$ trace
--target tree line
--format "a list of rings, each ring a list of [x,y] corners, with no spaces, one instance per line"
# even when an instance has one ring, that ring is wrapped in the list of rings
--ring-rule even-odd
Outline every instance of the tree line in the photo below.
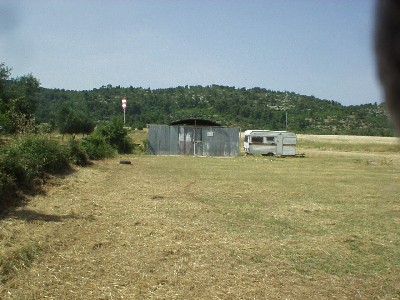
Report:
[[[181,119],[194,118],[208,119],[226,126],[237,126],[243,129],[291,130],[298,133],[394,136],[393,126],[385,111],[384,104],[372,103],[360,105],[345,106],[335,101],[319,99],[313,96],[302,95],[292,92],[278,91],[257,87],[247,89],[219,85],[197,86],[181,86],[163,89],[155,89],[136,87],[125,87],[108,85],[90,90],[79,91],[39,87],[39,81],[30,75],[14,79],[10,79],[10,69],[1,64],[0,101],[0,130],[7,132],[15,131],[17,125],[13,124],[15,114],[23,115],[27,118],[34,116],[35,122],[46,124],[49,129],[56,129],[63,133],[90,133],[96,124],[109,120],[115,117],[122,118],[121,98],[125,97],[129,100],[126,112],[126,125],[133,128],[143,128],[150,124],[167,124]]]

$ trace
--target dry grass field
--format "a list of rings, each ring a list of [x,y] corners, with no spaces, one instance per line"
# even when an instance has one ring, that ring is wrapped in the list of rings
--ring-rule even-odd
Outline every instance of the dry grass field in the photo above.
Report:
[[[400,152],[395,138],[378,142],[376,138],[350,138],[344,141],[337,137],[299,136],[299,151],[307,155],[303,158],[277,158],[254,156],[227,158],[144,156],[124,156],[97,162],[93,166],[77,169],[67,176],[51,178],[40,194],[28,198],[26,204],[2,216],[0,220],[0,299],[400,299]],[[119,159],[130,159],[133,165],[119,165]]]

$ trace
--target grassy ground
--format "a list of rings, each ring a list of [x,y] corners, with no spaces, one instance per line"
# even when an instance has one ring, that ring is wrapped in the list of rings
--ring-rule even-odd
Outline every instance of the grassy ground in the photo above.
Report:
[[[276,158],[252,156],[225,158],[142,156],[126,156],[99,162],[88,168],[79,169],[64,178],[53,178],[45,188],[45,192],[29,199],[27,205],[5,215],[0,219],[0,299],[283,299],[369,299],[400,299],[400,154],[393,147],[379,152],[362,146],[364,142],[352,141],[343,149],[336,148],[341,142],[300,135],[298,151],[306,153],[306,158]],[[119,159],[130,159],[133,165],[119,165]],[[378,144],[373,138],[367,144]]]

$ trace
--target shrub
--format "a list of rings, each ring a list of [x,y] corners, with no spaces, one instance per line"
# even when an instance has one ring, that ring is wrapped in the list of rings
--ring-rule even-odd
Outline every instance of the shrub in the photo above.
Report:
[[[121,142],[117,145],[117,149],[118,153],[132,154],[135,147],[135,146],[130,138],[126,135]]]
[[[65,152],[56,142],[47,140],[39,136],[33,135],[29,135],[17,139],[4,149],[2,171],[15,179],[19,187],[31,187],[34,182],[46,173],[56,173],[65,170],[68,166],[68,160]]]
[[[3,168],[0,168],[0,206],[5,203],[3,201],[13,195],[16,190],[16,183],[13,177],[9,174],[7,174]],[[3,163],[0,157],[0,165],[3,166]]]
[[[61,109],[58,112],[57,122],[61,134],[75,134],[79,133],[86,134],[90,134],[93,130],[95,128],[95,124],[84,112],[79,110],[75,110],[70,107],[66,105],[62,105]]]
[[[138,148],[139,148],[138,151],[139,149],[138,153],[145,154],[148,152],[148,139],[144,139],[143,141],[142,139],[142,144],[140,144]]]
[[[109,123],[101,125],[95,129],[95,133],[100,135],[104,137],[110,145],[118,151],[118,153],[133,153],[134,145],[132,141],[128,135],[128,131],[123,125],[123,121],[118,118],[114,118]]]
[[[110,157],[114,156],[114,151],[113,147],[109,144],[105,137],[97,133],[94,133],[81,140],[81,147],[86,153],[90,159],[97,160],[104,158]]]
[[[90,164],[89,158],[87,154],[81,147],[79,142],[73,139],[70,139],[68,143],[66,145],[66,150],[69,161],[70,161],[76,165],[82,166],[86,166]]]

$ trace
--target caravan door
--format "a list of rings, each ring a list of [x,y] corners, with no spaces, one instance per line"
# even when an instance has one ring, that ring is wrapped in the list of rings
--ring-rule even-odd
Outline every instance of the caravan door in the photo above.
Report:
[[[277,140],[277,142],[276,155],[280,156],[283,155],[283,136],[280,132],[280,134],[278,134],[276,138]]]

